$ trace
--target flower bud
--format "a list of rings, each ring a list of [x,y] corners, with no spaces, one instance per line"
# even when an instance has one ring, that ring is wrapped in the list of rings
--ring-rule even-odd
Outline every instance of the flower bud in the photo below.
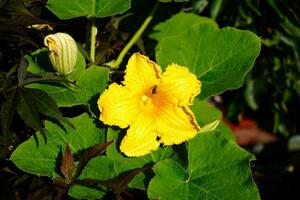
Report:
[[[44,39],[44,43],[46,47],[47,46],[49,50],[49,57],[52,64],[54,68],[59,74],[66,75],[72,72],[75,66],[77,60],[77,56],[78,52],[77,45],[73,38],[69,35],[65,33],[58,33],[54,34],[47,35]]]

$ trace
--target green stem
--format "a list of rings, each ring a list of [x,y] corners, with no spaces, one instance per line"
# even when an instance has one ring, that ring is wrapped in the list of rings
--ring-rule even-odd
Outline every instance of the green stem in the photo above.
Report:
[[[147,18],[145,20],[138,30],[133,36],[131,39],[122,50],[117,58],[114,62],[110,64],[111,68],[117,69],[122,62],[124,57],[129,50],[135,43],[140,37],[149,24],[153,18],[153,16],[158,7],[159,3],[159,1],[157,1],[151,12]]]
[[[95,54],[96,42],[97,28],[95,24],[95,19],[92,18],[91,21],[91,29],[90,44],[90,57],[92,62],[94,63],[95,61]]]

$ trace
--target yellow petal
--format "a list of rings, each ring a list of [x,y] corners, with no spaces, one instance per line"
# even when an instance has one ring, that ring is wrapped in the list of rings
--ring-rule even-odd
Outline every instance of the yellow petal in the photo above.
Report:
[[[130,157],[134,157],[141,156],[145,155],[158,148],[160,144],[156,139],[157,139],[157,133],[156,133],[151,120],[147,120],[146,118],[142,116],[138,116],[136,121],[133,125],[131,125],[121,143],[120,148],[121,152]]]
[[[164,106],[164,108],[159,109],[158,115],[159,119],[157,126],[158,135],[160,138],[160,142],[166,145],[179,144],[183,142],[196,136],[196,135],[200,129],[199,125],[198,125],[194,115],[192,111],[187,107],[180,107],[170,104]]]
[[[132,93],[125,87],[114,83],[109,86],[109,88],[103,92],[98,101],[98,106],[101,113],[100,120],[109,125],[116,125],[122,128],[126,128],[133,121],[136,114],[140,112],[139,109],[139,103],[134,93]]]
[[[161,68],[154,62],[150,60],[149,59],[149,58],[138,53],[134,53],[130,58],[127,65],[124,78],[123,84],[133,90],[138,91],[144,91],[150,88],[151,88],[159,83],[159,79],[161,75]]]
[[[163,75],[161,79],[161,83],[158,88],[159,89],[157,90],[162,92],[170,98],[168,99],[175,103],[179,103],[177,104],[183,106],[191,105],[195,96],[197,96],[200,92],[201,87],[201,83],[194,74],[191,73],[188,68],[184,67],[174,64],[167,66],[166,72]]]

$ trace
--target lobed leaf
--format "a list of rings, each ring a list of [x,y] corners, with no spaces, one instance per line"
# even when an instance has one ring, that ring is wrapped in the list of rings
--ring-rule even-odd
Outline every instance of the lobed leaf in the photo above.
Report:
[[[149,198],[166,200],[170,199],[174,200],[203,199],[243,199],[248,200],[260,199],[258,190],[251,176],[251,170],[249,164],[250,160],[255,159],[252,155],[235,144],[223,138],[223,136],[217,131],[213,132],[200,134],[195,138],[187,143],[188,152],[188,167],[184,167],[179,163],[169,159],[161,161],[154,166],[155,177],[150,182],[148,190],[148,194]]]
[[[112,16],[118,14],[120,14],[124,12],[130,8],[130,0],[100,0],[102,1],[96,0],[84,0],[86,1],[76,0],[61,1],[59,0],[48,0],[47,3],[47,8],[55,14],[55,15],[61,19],[68,19],[85,16],[89,18],[91,17],[96,18],[100,18]]]
[[[199,16],[192,13],[189,13],[181,12],[175,15],[174,15],[169,19],[164,22],[160,23],[154,27],[152,31],[149,36],[149,37],[158,41],[158,42],[165,38],[172,37],[177,36],[175,35],[181,34],[188,31],[191,27],[201,24],[206,23],[208,23],[216,27],[218,27],[217,23],[213,20],[207,17]]]

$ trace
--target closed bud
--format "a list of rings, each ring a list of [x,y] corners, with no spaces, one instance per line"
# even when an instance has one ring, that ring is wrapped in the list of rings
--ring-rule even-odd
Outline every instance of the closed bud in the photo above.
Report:
[[[66,75],[72,72],[75,66],[77,60],[77,56],[78,52],[77,45],[74,39],[69,35],[65,33],[58,33],[54,34],[50,34],[44,38],[44,42],[45,46],[47,46],[49,50],[49,57],[52,64],[54,68],[59,74]]]

